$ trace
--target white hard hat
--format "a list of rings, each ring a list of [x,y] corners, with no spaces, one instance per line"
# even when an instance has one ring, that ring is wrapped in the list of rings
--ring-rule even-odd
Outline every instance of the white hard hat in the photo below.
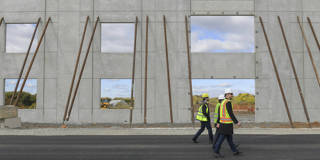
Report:
[[[231,89],[230,88],[226,88],[228,89],[225,89],[225,94],[229,93],[233,93]]]
[[[219,95],[218,99],[221,100],[225,99],[224,98],[224,95]]]

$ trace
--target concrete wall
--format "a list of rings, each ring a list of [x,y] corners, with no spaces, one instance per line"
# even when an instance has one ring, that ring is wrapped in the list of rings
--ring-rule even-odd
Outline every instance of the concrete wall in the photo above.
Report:
[[[317,33],[319,36],[320,4],[317,0],[129,0],[2,0],[0,7],[0,17],[4,16],[7,23],[35,22],[39,16],[42,20],[40,27],[41,32],[47,18],[51,17],[53,21],[49,25],[45,39],[42,44],[31,73],[30,78],[38,78],[38,86],[37,109],[31,110],[18,110],[23,122],[58,123],[62,121],[63,114],[73,70],[86,16],[91,16],[82,55],[85,53],[96,17],[100,16],[101,22],[134,22],[137,15],[139,19],[137,43],[136,76],[134,89],[135,107],[133,111],[133,123],[143,123],[144,58],[145,54],[145,19],[148,14],[150,19],[149,28],[148,101],[147,117],[148,123],[163,123],[170,122],[169,113],[164,41],[162,19],[162,15],[166,15],[171,79],[174,123],[191,123],[187,62],[184,21],[184,16],[201,15],[255,15],[256,37],[256,53],[219,53],[215,54],[203,53],[192,53],[192,78],[246,78],[256,79],[256,122],[269,121],[284,122],[288,121],[279,89],[258,18],[260,15],[264,20],[265,24],[287,97],[292,116],[295,121],[305,121],[305,119],[294,78],[276,17],[281,16],[287,35],[310,115],[312,121],[320,121],[320,109],[318,105],[320,93],[296,20],[296,16],[302,16],[307,36],[319,70],[320,55],[306,22],[306,16],[310,16],[313,21]],[[74,107],[70,123],[129,123],[129,110],[100,110],[100,78],[131,78],[132,54],[100,53],[100,25],[98,25]],[[4,90],[4,78],[17,78],[25,54],[10,54],[4,53],[5,43],[5,26],[0,26],[0,89]],[[233,65],[224,68],[226,62]],[[0,91],[0,97],[5,97],[4,93]],[[4,99],[0,98],[0,104],[4,104]]]

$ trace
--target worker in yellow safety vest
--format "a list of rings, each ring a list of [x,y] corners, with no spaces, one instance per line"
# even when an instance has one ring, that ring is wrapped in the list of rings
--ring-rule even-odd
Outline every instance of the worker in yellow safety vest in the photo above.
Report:
[[[197,114],[196,119],[200,121],[201,125],[201,127],[192,139],[192,140],[194,143],[198,143],[197,139],[205,129],[206,128],[207,128],[209,136],[209,144],[212,144],[213,142],[213,137],[211,123],[210,116],[210,112],[208,104],[209,99],[209,95],[207,93],[203,93],[202,96],[203,101],[202,101]]]
[[[218,118],[218,112],[220,108],[221,102],[225,99],[224,95],[219,95],[218,98],[218,103],[216,105],[214,115],[214,125],[216,129],[216,131],[215,133],[213,145],[214,147],[217,141],[218,135],[219,137],[218,128],[216,127]]]
[[[225,98],[222,102],[218,111],[217,128],[219,128],[218,131],[219,135],[216,143],[214,147],[213,146],[214,149],[215,157],[224,157],[219,153],[221,145],[225,139],[226,137],[230,147],[233,152],[234,155],[239,155],[240,153],[236,146],[233,142],[233,123],[234,123],[240,126],[240,123],[236,118],[233,112],[233,109],[231,101],[233,96],[233,93],[231,89],[226,89],[225,92]]]

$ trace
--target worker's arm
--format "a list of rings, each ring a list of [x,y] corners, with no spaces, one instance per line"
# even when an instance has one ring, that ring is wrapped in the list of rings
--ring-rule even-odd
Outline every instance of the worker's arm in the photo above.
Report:
[[[217,121],[215,125],[216,128],[219,128],[220,126],[220,108],[219,106],[218,114]]]
[[[215,108],[214,115],[214,123],[216,124],[217,123],[218,111],[220,106],[220,102],[219,104],[218,102]]]
[[[206,112],[208,105],[209,104],[203,104],[202,111],[203,114],[208,118],[210,118],[210,113],[208,113]]]
[[[231,102],[228,102],[226,105],[228,113],[234,123],[237,124],[238,122],[238,121],[235,116],[233,112]]]

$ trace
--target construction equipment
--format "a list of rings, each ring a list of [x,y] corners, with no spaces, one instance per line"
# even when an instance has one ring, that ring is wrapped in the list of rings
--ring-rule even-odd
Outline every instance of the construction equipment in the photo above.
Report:
[[[110,104],[108,100],[104,99],[103,101],[102,99],[101,106],[102,109],[107,109],[108,108]]]

